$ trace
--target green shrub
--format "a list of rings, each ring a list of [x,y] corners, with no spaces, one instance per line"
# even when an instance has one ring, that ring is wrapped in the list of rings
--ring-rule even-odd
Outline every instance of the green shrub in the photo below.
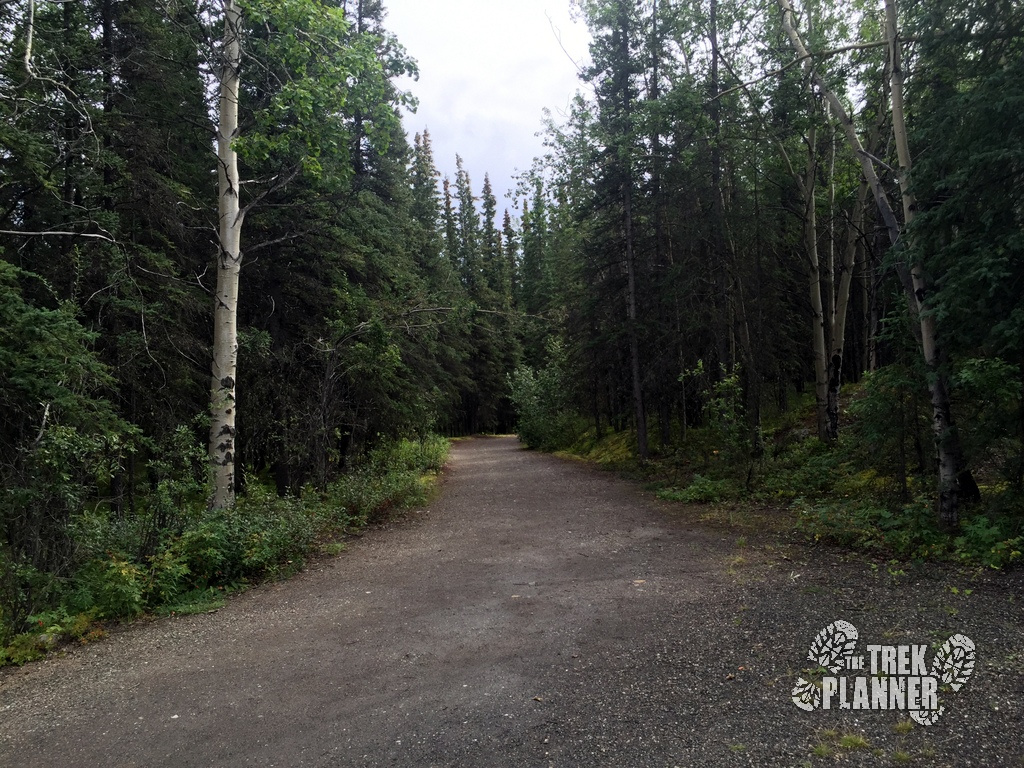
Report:
[[[395,471],[420,473],[441,471],[447,459],[450,446],[448,440],[439,436],[431,435],[419,440],[403,439],[384,443],[371,451],[364,467],[382,474],[388,474]]]
[[[147,473],[155,482],[155,486],[145,498],[143,507],[139,514],[143,535],[153,535],[152,542],[140,541],[139,552],[150,552],[155,547],[147,547],[148,542],[154,544],[160,533],[167,530],[179,530],[204,514],[210,490],[208,486],[209,460],[204,442],[195,438],[197,434],[205,435],[208,429],[206,416],[195,417],[191,425],[180,425],[154,448],[156,456],[147,462]]]
[[[309,552],[316,537],[322,529],[322,508],[317,504],[304,505],[300,499],[293,497],[279,497],[269,489],[257,487],[238,500],[235,509],[225,513],[227,527],[239,551],[238,567],[240,576],[247,578],[275,575],[282,570],[291,570],[301,562]]]
[[[995,468],[1004,481],[1016,484],[1024,474],[1024,446],[1020,432],[1022,400],[1022,385],[1019,368],[997,358],[976,358],[962,361],[955,372],[953,392],[958,428],[968,465],[973,467],[990,466]]]
[[[409,471],[392,471],[385,474],[376,474],[364,468],[348,475],[335,483],[329,491],[329,497],[345,511],[357,527],[378,520],[390,509],[412,506],[426,499],[425,489],[420,481],[420,473]]]
[[[184,594],[213,587],[233,587],[239,582],[256,580],[298,567],[309,552],[315,538],[324,529],[321,505],[314,503],[305,503],[293,497],[279,497],[269,489],[252,483],[233,509],[215,512],[167,541],[149,560],[149,578],[148,601],[150,605],[172,602]]]
[[[1017,562],[1024,551],[1024,531],[1019,520],[1008,518],[993,519],[981,513],[963,517],[960,536],[952,538],[939,526],[933,505],[929,497],[923,496],[894,509],[872,498],[812,503],[799,499],[796,505],[800,513],[796,528],[814,541],[827,541],[851,548],[900,558],[953,560],[968,565],[984,565],[1001,568]]]
[[[429,495],[430,484],[423,475],[440,471],[448,457],[449,441],[432,435],[419,441],[401,440],[381,445],[356,469],[320,493],[308,488],[301,498],[279,495],[254,481],[232,509],[208,513],[197,502],[198,485],[187,452],[182,465],[162,464],[154,496],[145,500],[148,511],[138,515],[139,525],[133,526],[104,509],[94,508],[77,516],[71,530],[83,541],[80,550],[87,559],[71,577],[62,581],[15,559],[7,548],[0,548],[0,663],[23,663],[41,656],[61,638],[85,638],[99,632],[94,625],[95,620],[132,618],[147,609],[165,613],[193,613],[221,605],[224,594],[241,585],[297,569],[322,540],[338,531],[357,528],[391,508],[420,503]],[[175,524],[163,526],[152,554],[145,555],[145,537],[158,516]]]
[[[73,639],[81,639],[94,629],[98,617],[96,609],[76,614],[70,613],[68,607],[62,604],[53,609],[30,616],[27,623],[33,633],[49,635],[53,638],[66,637]]]
[[[977,515],[963,520],[961,524],[961,535],[954,538],[955,553],[960,560],[967,563],[979,563],[998,569],[1018,562],[1024,551],[1024,535],[1020,519],[993,519],[985,515]]]
[[[895,363],[866,374],[862,383],[861,396],[850,402],[849,411],[854,420],[848,429],[850,439],[846,444],[855,450],[855,460],[862,466],[874,469],[879,473],[894,479],[905,497],[910,493],[910,474],[929,475],[932,469],[933,441],[930,429],[930,400],[923,374],[917,367]]]
[[[7,664],[19,665],[42,658],[48,652],[56,647],[62,640],[77,640],[84,643],[104,635],[103,630],[98,627],[96,620],[96,610],[72,615],[64,605],[60,605],[55,608],[28,617],[27,624],[29,631],[13,636],[6,645],[0,643],[0,666]]]
[[[746,422],[740,369],[737,365],[730,374],[723,368],[719,379],[707,385],[703,392],[703,417],[705,429],[713,445],[710,452],[718,457],[725,465],[739,467],[745,464],[751,453],[751,434]],[[693,376],[707,381],[703,368],[703,361],[698,361],[697,368],[679,377]]]
[[[240,547],[229,526],[224,513],[216,513],[173,536],[168,536],[155,553],[148,558],[147,605],[154,606],[173,601],[183,594],[195,590],[228,583],[237,569],[235,565],[240,559]]]
[[[76,304],[45,296],[50,290],[43,279],[0,258],[0,489],[0,537],[12,551],[6,556],[20,566],[25,563],[40,571],[65,577],[76,565],[76,543],[67,531],[70,519],[94,498],[96,485],[108,479],[112,467],[138,438],[139,429],[119,418],[104,394],[114,381],[94,350],[95,336],[78,323]],[[7,605],[2,623],[9,626],[13,615]],[[35,306],[37,298],[57,308]]]
[[[342,525],[364,525],[368,522],[378,519],[390,509],[407,507],[425,503],[429,495],[431,484],[423,482],[423,476],[439,473],[447,461],[450,445],[447,439],[437,436],[429,436],[418,441],[402,440],[385,443],[374,449],[358,467],[332,484],[324,495],[322,502],[342,516],[337,522]]]
[[[830,501],[810,503],[800,498],[794,505],[799,513],[797,529],[816,541],[826,541],[857,549],[906,557],[923,557],[941,547],[942,537],[934,523],[934,517],[926,503],[909,504],[895,511],[871,498],[845,501]]]
[[[527,447],[540,450],[551,451],[574,445],[587,430],[588,422],[574,411],[572,396],[575,388],[569,370],[566,352],[560,341],[552,340],[548,346],[548,362],[543,368],[536,370],[528,366],[519,366],[509,378],[511,398],[517,412],[517,433],[520,439]]]
[[[20,666],[26,663],[40,659],[53,647],[52,636],[38,633],[22,633],[12,638],[10,643],[0,649],[0,665],[10,664]]]
[[[59,593],[59,583],[54,576],[34,568],[22,558],[15,557],[7,546],[0,546],[0,648],[13,640],[14,636],[24,631],[29,616],[44,610],[55,602]]]
[[[666,500],[693,503],[710,503],[737,498],[741,492],[734,482],[728,479],[713,480],[698,474],[693,477],[690,484],[685,489],[665,489],[657,493],[658,497]]]
[[[806,437],[767,459],[763,462],[756,497],[766,501],[791,501],[797,498],[820,498],[835,492],[836,487],[848,479],[851,467],[843,447],[826,444],[815,437]]]
[[[625,467],[634,463],[636,450],[636,436],[634,431],[626,430],[617,432],[613,431],[605,432],[598,440],[595,428],[591,426],[568,448],[572,453],[597,464],[607,467]]]
[[[141,493],[137,486],[133,504],[115,507],[110,503],[91,503],[83,506],[69,521],[68,529],[75,546],[78,562],[105,558],[109,552],[130,553],[130,558],[143,563],[159,549],[164,539],[178,535],[203,518],[206,512],[208,461],[202,443],[196,440],[196,432],[201,431],[202,419],[197,419],[192,426],[180,426],[163,440],[144,445],[158,457],[146,462],[147,493]],[[105,482],[109,483],[114,473],[112,469],[107,474]]]
[[[90,560],[74,576],[71,590],[66,603],[72,609],[80,612],[91,611],[99,618],[131,618],[142,612],[145,604],[147,574],[144,567],[112,553],[108,558]]]

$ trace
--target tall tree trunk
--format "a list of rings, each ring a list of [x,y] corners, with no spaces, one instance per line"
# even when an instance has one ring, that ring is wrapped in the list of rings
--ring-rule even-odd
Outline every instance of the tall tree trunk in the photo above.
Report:
[[[835,131],[829,119],[830,113],[827,109],[825,114],[829,130],[829,160],[827,193],[828,205],[828,233],[825,278],[825,284],[828,288],[826,296],[826,316],[831,322],[835,315],[836,307],[836,297],[835,293],[836,281],[835,273],[836,265],[836,216],[835,212],[836,184],[835,180],[837,145]]]
[[[850,299],[855,262],[863,224],[863,217],[868,191],[867,181],[862,180],[850,219],[846,247],[841,267],[841,274],[835,304],[835,310],[830,322],[830,338],[827,373],[826,424],[826,438],[831,441],[837,440],[839,432],[839,399],[842,380],[842,367],[845,344],[846,321]]]
[[[918,338],[928,371],[933,413],[932,425],[939,465],[939,519],[942,524],[950,528],[957,526],[962,481],[976,488],[969,472],[963,469],[963,454],[952,417],[948,381],[942,366],[934,316],[921,310],[928,295],[928,281],[921,264],[914,260],[909,270],[902,266],[897,270],[906,293],[911,312],[918,322]],[[781,9],[783,27],[798,55],[805,60],[805,68],[840,120],[851,148],[860,161],[861,167],[873,193],[892,244],[906,247],[900,241],[903,230],[874,169],[873,160],[863,148],[852,120],[842,103],[813,67],[813,61],[793,23],[794,12],[790,0],[777,0]],[[893,133],[900,164],[901,189],[906,224],[912,223],[916,203],[905,178],[910,170],[910,156],[903,110],[903,77],[897,33],[895,0],[885,0],[886,14],[886,33],[889,44]]]
[[[861,258],[856,261],[860,282],[862,342],[860,363],[862,371],[875,371],[875,344],[873,314],[874,295],[873,286],[874,276],[871,261],[871,250],[863,243],[860,250]]]
[[[804,240],[807,262],[807,275],[809,299],[812,312],[812,339],[817,425],[818,438],[823,441],[828,439],[827,430],[826,407],[828,385],[826,328],[828,321],[822,296],[816,206],[816,131],[812,125],[807,138],[808,144],[807,167],[801,187],[804,199]]]
[[[777,0],[783,12],[782,19],[783,28],[790,40],[797,54],[804,62],[804,68],[814,85],[825,99],[835,114],[843,129],[849,145],[860,163],[862,171],[870,186],[891,241],[894,245],[899,240],[901,228],[876,171],[871,157],[865,150],[858,135],[853,121],[843,104],[813,67],[813,56],[807,49],[793,23],[794,10],[789,0]],[[909,275],[901,270],[901,280],[911,294]]]
[[[638,456],[644,461],[649,456],[645,405],[644,401],[642,368],[640,357],[637,299],[638,290],[637,285],[636,255],[634,245],[632,199],[633,183],[632,160],[628,153],[623,153],[619,161],[624,163],[621,187],[623,210],[623,226],[625,257],[627,273],[627,304],[628,334],[634,415],[636,423]],[[618,64],[619,94],[621,101],[622,135],[621,140],[630,141],[632,107],[628,69],[630,58],[628,4],[623,3],[620,8],[618,44],[619,60]]]
[[[629,328],[629,341],[634,409],[637,428],[638,454],[642,460],[648,458],[648,440],[640,358],[637,301],[637,287],[635,257],[633,242],[632,185],[631,173],[627,173],[622,189],[624,210],[624,228],[627,272],[627,308]]]
[[[933,416],[932,427],[938,460],[939,488],[939,517],[942,524],[949,528],[955,528],[959,522],[959,506],[962,490],[962,483],[976,489],[973,479],[965,469],[961,445],[952,413],[949,382],[939,341],[934,314],[924,310],[930,291],[929,279],[918,257],[912,254],[910,271],[921,330],[921,346],[927,369]],[[902,67],[895,0],[885,0],[886,32],[889,48],[893,134],[899,162],[899,179],[904,215],[905,226],[910,227],[916,214],[917,202],[910,185],[911,159],[905,119],[903,91],[904,75]]]
[[[651,121],[651,198],[654,208],[654,262],[656,270],[662,270],[665,260],[664,198],[662,184],[662,173],[663,163],[662,152],[661,119]],[[671,414],[674,388],[678,382],[677,375],[672,375],[673,366],[671,356],[663,355],[657,358],[657,386],[659,418],[660,442],[663,450],[671,444]],[[651,71],[647,92],[647,99],[650,104],[656,105],[660,97],[661,47],[658,0],[652,0],[650,45]],[[659,311],[659,325],[668,326],[670,321],[664,314],[666,310],[663,306]],[[657,114],[658,110],[655,105],[652,113]]]
[[[241,12],[235,0],[223,0],[224,31],[221,67],[217,140],[218,180],[219,250],[214,315],[209,456],[213,471],[213,495],[210,506],[215,509],[229,508],[234,504],[235,490],[236,433],[235,418],[238,343],[237,336],[237,305],[241,262],[240,237],[244,213],[240,206],[238,162],[232,143],[238,132],[238,99],[240,80],[240,40]]]
[[[721,371],[731,371],[735,362],[730,281],[725,239],[725,208],[722,187],[722,168],[721,111],[719,97],[721,86],[719,65],[720,61],[718,26],[718,0],[711,0],[709,14],[711,57],[709,115],[711,119],[713,132],[710,144],[712,199],[711,243],[717,306],[715,321],[716,325],[716,341]],[[717,379],[721,375],[720,371],[712,370],[711,375]]]
[[[831,296],[832,290],[831,275],[826,268],[829,301],[823,300],[821,265],[817,213],[817,193],[818,147],[816,127],[812,123],[805,138],[807,148],[807,159],[803,176],[796,178],[804,203],[803,227],[804,244],[807,262],[807,282],[809,301],[812,313],[812,344],[817,438],[822,441],[828,441],[827,397],[828,393],[828,377],[827,350],[831,325]],[[812,28],[813,16],[808,12],[808,29]],[[828,126],[828,107],[826,103],[825,115]],[[833,180],[830,173],[829,182],[831,191]],[[829,211],[831,216],[832,201],[830,197]],[[814,109],[813,96],[810,109]],[[829,229],[831,238],[831,220]]]

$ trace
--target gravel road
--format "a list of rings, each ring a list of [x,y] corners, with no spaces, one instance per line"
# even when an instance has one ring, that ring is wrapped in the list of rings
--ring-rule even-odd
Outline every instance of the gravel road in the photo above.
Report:
[[[320,561],[289,581],[254,588],[215,613],[135,623],[100,642],[42,662],[0,672],[0,766],[622,766],[843,765],[1024,766],[1024,578],[1018,573],[959,572],[933,567],[899,569],[755,535],[745,537],[699,524],[699,510],[658,502],[631,483],[584,465],[522,450],[512,438],[482,438],[455,444],[442,491],[433,504],[362,536],[338,557]],[[957,631],[973,638],[978,663],[969,682],[957,693],[939,693],[947,711],[935,726],[907,728],[905,711],[801,711],[790,697],[816,633],[838,618],[855,624],[864,643],[939,643]]]

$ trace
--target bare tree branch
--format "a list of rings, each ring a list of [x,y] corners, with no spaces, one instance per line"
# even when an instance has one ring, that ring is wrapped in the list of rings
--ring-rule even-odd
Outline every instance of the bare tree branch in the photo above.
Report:
[[[828,57],[855,50],[866,50],[884,47],[889,44],[885,41],[872,41],[874,42],[852,44],[818,52],[807,52],[779,68],[752,80],[741,83],[718,94],[715,98],[719,98],[735,91],[746,88],[783,73],[809,59]],[[917,38],[904,38],[909,41]]]
[[[111,237],[100,234],[50,230],[44,231],[3,230],[0,230],[0,234],[11,235],[34,236],[69,236],[100,239],[111,243],[118,244],[118,241]]]

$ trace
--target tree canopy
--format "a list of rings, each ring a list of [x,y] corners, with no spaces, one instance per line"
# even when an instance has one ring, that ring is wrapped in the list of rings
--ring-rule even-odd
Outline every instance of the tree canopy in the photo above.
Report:
[[[1016,0],[860,0],[747,3],[736,0],[582,0],[573,4],[592,34],[590,58],[566,115],[544,115],[547,152],[521,174],[508,211],[488,176],[473,180],[459,156],[442,179],[428,129],[406,132],[401,113],[416,106],[402,84],[418,67],[387,27],[385,2],[323,0],[30,0],[0,7],[0,566],[0,626],[13,633],[48,588],[113,556],[152,574],[226,519],[236,500],[313,497],[378,461],[378,452],[404,438],[518,430],[527,444],[548,450],[625,433],[640,461],[700,462],[705,482],[735,482],[754,494],[765,463],[782,455],[784,439],[766,425],[813,391],[815,415],[808,439],[897,488],[900,504],[923,503],[954,533],[965,508],[980,501],[1024,526],[1024,62],[1024,10]]]

